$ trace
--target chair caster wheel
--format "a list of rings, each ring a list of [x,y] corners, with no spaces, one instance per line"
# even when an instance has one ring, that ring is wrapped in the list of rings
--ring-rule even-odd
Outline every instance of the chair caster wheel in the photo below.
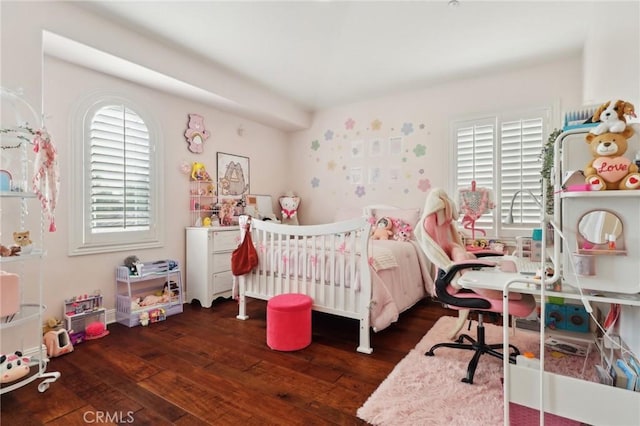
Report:
[[[471,384],[473,384],[473,381],[471,380],[466,379],[468,378],[464,378],[460,380],[462,381],[460,382]]]
[[[429,351],[425,353],[425,356],[433,356],[435,355],[433,351]]]

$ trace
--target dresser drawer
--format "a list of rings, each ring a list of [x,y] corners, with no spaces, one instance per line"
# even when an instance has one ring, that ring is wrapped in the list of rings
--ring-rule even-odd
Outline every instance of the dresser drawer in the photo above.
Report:
[[[212,269],[210,270],[214,273],[222,272],[231,270],[231,257],[232,251],[227,252],[215,253],[211,255],[210,261]]]
[[[210,284],[210,293],[215,299],[220,293],[229,292],[232,290],[233,282],[233,277],[231,271],[230,271],[213,274]]]
[[[234,231],[213,231],[213,240],[211,246],[213,252],[230,251],[234,250],[237,246],[237,240],[240,234],[240,230],[238,228],[236,233],[234,229]]]

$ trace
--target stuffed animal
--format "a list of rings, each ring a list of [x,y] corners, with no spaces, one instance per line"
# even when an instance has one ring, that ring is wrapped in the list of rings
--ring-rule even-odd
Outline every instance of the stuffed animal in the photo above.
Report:
[[[371,239],[376,240],[387,240],[394,236],[392,231],[393,225],[393,221],[388,217],[380,217],[377,221],[373,230]]]
[[[6,247],[6,246],[0,244],[0,256],[2,257],[17,256],[19,255],[21,251],[21,247],[17,246]]]
[[[16,246],[20,247],[20,253],[27,254],[31,253],[33,245],[32,246],[32,241],[30,238],[30,231],[23,231],[19,232],[13,232],[13,238]]]
[[[622,100],[617,100],[604,103],[596,110],[592,119],[592,122],[601,122],[589,132],[596,135],[600,135],[607,132],[616,133],[620,133],[624,131],[626,127],[626,120],[625,115],[636,117],[633,104]]]
[[[640,188],[640,175],[638,172],[638,166],[624,156],[628,146],[627,139],[633,136],[634,132],[631,127],[627,127],[622,133],[613,133],[609,132],[598,135],[591,133],[587,134],[586,138],[586,142],[590,145],[590,149],[593,156],[593,160],[587,164],[584,173],[586,183],[590,184],[592,190],[622,189],[636,189]]]
[[[393,219],[393,239],[397,241],[410,241],[412,238],[412,233],[413,229],[411,225],[400,219]]]
[[[279,198],[279,203],[281,207],[282,223],[290,225],[299,225],[297,213],[300,203],[300,197],[294,195],[290,193]]]
[[[30,357],[25,356],[24,357],[20,351],[16,351],[15,353],[6,355],[4,354],[0,355],[0,383],[9,383],[19,379],[29,374],[30,370],[29,364],[30,362]]]

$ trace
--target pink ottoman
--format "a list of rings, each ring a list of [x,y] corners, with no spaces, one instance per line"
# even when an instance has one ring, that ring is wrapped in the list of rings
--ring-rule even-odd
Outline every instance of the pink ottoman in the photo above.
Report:
[[[293,351],[305,348],[311,343],[311,315],[312,299],[307,295],[291,293],[293,294],[284,294],[272,297],[267,304],[267,345],[272,349],[282,351]]]

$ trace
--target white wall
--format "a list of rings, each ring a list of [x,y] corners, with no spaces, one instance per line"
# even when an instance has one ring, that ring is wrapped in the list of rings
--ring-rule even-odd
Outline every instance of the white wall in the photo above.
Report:
[[[422,207],[428,186],[448,188],[454,171],[450,167],[450,124],[452,120],[534,107],[549,106],[572,108],[581,105],[582,76],[581,58],[574,57],[543,64],[487,75],[325,110],[316,114],[309,130],[293,133],[291,151],[294,159],[289,166],[296,179],[291,181],[290,187],[302,197],[300,220],[306,224],[331,221],[336,210],[341,207],[356,207],[374,203],[383,203],[406,207]],[[352,140],[363,140],[366,144],[375,139],[386,141],[393,136],[403,136],[405,146],[401,156],[391,156],[355,158],[350,153]],[[359,196],[347,178],[349,169],[355,166],[366,168],[379,167],[385,172],[397,167],[401,172],[398,180],[390,180],[386,174],[379,184],[363,184],[365,195]],[[411,124],[413,131],[406,136],[402,131],[406,123]],[[346,123],[350,118],[356,123],[348,130]],[[372,123],[378,119],[381,127],[376,130]],[[328,141],[325,135],[327,131],[332,131],[332,138]],[[318,183],[315,188],[311,182],[315,178]],[[552,127],[561,126],[558,120]],[[425,154],[419,155],[423,146]]]
[[[86,16],[80,9],[59,3],[9,3],[3,2],[1,8],[1,70],[2,86],[12,89],[22,88],[27,99],[40,111],[42,102],[48,128],[58,148],[61,178],[61,191],[56,213],[57,233],[45,233],[45,246],[48,252],[44,262],[44,301],[48,308],[45,317],[61,317],[63,299],[99,289],[105,297],[105,307],[114,308],[115,269],[127,255],[134,254],[143,260],[171,258],[185,264],[184,227],[189,225],[188,178],[178,170],[182,162],[202,161],[214,174],[217,151],[250,157],[251,190],[256,193],[278,196],[287,185],[288,171],[283,165],[288,152],[287,134],[283,131],[219,109],[103,74],[42,54],[41,31],[45,29],[63,34],[78,41],[115,49],[113,43],[118,43],[134,60],[136,51],[146,60],[180,69],[185,60],[184,55],[156,46],[152,50],[161,57],[153,57],[145,47],[153,44],[96,17]],[[127,94],[154,116],[163,135],[164,163],[162,167],[166,188],[164,196],[166,213],[165,247],[133,253],[125,252],[69,257],[67,253],[69,230],[69,210],[78,207],[69,205],[71,187],[71,112],[81,97],[94,90],[110,90]],[[212,133],[204,146],[204,154],[198,155],[189,152],[183,135],[186,128],[189,112],[204,115],[206,128]],[[11,233],[18,224],[3,217],[1,240],[6,245],[10,244]],[[269,100],[264,93],[257,93],[256,98],[265,110]],[[35,347],[35,341],[26,336],[21,348]],[[251,85],[242,90],[242,97],[251,98]],[[37,234],[38,222],[28,222],[33,234]],[[242,138],[236,133],[241,124],[244,130]],[[278,111],[277,100],[272,103],[272,111]],[[3,333],[2,346],[11,333]],[[208,73],[199,73],[200,79],[208,79]],[[38,213],[32,208],[31,217]]]

